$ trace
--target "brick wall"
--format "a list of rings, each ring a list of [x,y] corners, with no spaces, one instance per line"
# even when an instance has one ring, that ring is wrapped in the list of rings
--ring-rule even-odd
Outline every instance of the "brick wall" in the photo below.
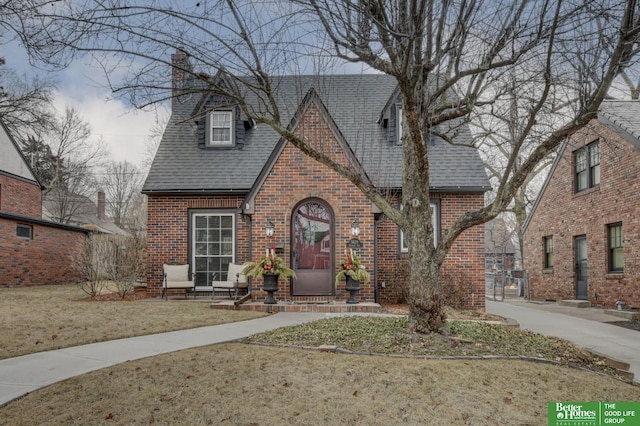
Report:
[[[0,211],[8,213],[38,218],[42,218],[42,209],[41,190],[38,184],[7,176],[0,172]]]
[[[623,300],[626,304],[640,309],[640,152],[605,125],[595,120],[583,129],[572,136],[531,218],[525,233],[524,265],[530,277],[531,297],[535,300],[575,299],[574,237],[586,234],[587,241],[588,283],[588,299],[595,305],[614,308],[616,300]],[[599,187],[586,190],[576,194],[574,188],[573,151],[599,138],[600,142],[601,182]],[[622,222],[624,245],[624,273],[608,273],[607,254],[607,224]],[[543,240],[544,236],[552,236],[554,245],[554,269],[544,270]]]
[[[255,213],[252,219],[255,223],[253,239],[256,248],[263,249],[272,242],[285,242],[284,250],[281,255],[289,267],[291,258],[291,218],[295,208],[305,200],[319,199],[327,204],[333,212],[334,220],[333,242],[335,249],[335,257],[332,261],[332,283],[339,264],[343,259],[347,241],[351,238],[351,223],[358,218],[361,230],[359,238],[364,248],[358,251],[362,263],[369,272],[373,272],[374,218],[371,202],[349,181],[328,167],[308,157],[289,143],[287,142],[255,199]],[[336,161],[349,165],[351,160],[319,109],[313,103],[302,117],[295,132],[313,143],[320,150]],[[332,296],[292,296],[288,281],[280,280],[276,298],[291,300],[320,301],[337,299],[344,300],[349,296],[342,282]],[[362,301],[374,301],[374,289],[373,285],[375,278],[372,273],[371,283],[361,285],[357,298]],[[275,236],[267,238],[263,229],[267,219],[273,220],[276,225]],[[263,299],[267,294],[259,290],[255,295],[258,300]],[[256,284],[261,285],[261,279]]]
[[[452,285],[451,278],[455,278],[460,284],[459,295],[463,298],[465,309],[485,310],[484,259],[484,224],[469,229],[462,233],[452,247],[443,265],[441,282],[442,286]],[[378,232],[378,263],[379,281],[385,283],[385,288],[380,288],[380,298],[382,303],[397,303],[402,297],[402,291],[409,284],[404,281],[404,277],[395,273],[398,263],[407,262],[407,254],[400,253],[399,240],[399,229],[392,221],[386,220],[379,225]],[[440,194],[434,193],[431,198],[440,200],[440,221],[441,233],[453,224],[457,218],[465,212],[480,209],[484,204],[484,198],[482,194]]]
[[[359,238],[364,246],[358,253],[364,266],[372,273],[372,282],[362,286],[357,299],[364,301],[374,301],[374,225],[379,216],[373,212],[372,203],[349,181],[328,167],[310,158],[286,142],[253,200],[254,214],[245,217],[239,213],[244,197],[165,196],[148,194],[148,267],[147,281],[149,294],[156,296],[162,292],[162,263],[189,263],[188,209],[236,209],[236,261],[257,260],[267,246],[276,243],[280,248],[278,254],[291,267],[291,220],[294,210],[305,200],[320,200],[330,207],[334,220],[333,241],[335,255],[331,262],[335,274],[347,242],[351,238],[350,227],[353,220],[358,219],[361,231]],[[484,309],[484,226],[478,226],[463,233],[451,250],[445,266],[463,279],[464,285],[462,293],[468,309]],[[312,101],[301,117],[295,131],[335,161],[353,167],[357,166],[321,110]],[[379,281],[386,281],[387,287],[381,290],[382,301],[395,303],[401,285],[395,283],[394,267],[400,257],[398,229],[390,220],[380,222],[378,230],[378,255]],[[440,194],[442,227],[450,226],[457,217],[466,211],[481,208],[483,204],[483,194],[468,195]],[[280,280],[276,298],[280,300],[328,301],[336,299],[345,300],[348,296],[343,284],[333,289],[334,294],[323,296],[292,296],[289,280]],[[252,294],[254,300],[264,300],[266,293],[261,290],[263,280],[254,280]],[[263,231],[268,219],[276,225],[274,236],[268,238]]]
[[[81,273],[75,268],[79,253],[86,238],[86,233],[81,231],[75,231],[55,226],[49,226],[29,219],[17,220],[12,218],[0,217],[0,287],[32,286],[56,284],[79,281],[83,278]],[[16,236],[16,227],[19,224],[32,226],[33,234],[33,239],[25,239]]]
[[[148,194],[147,251],[148,255],[147,266],[147,291],[150,296],[159,296],[162,291],[162,264],[183,264],[190,263],[189,254],[189,212],[218,210],[227,212],[232,211],[239,211],[243,199],[243,195],[218,197],[206,196],[161,196]],[[248,230],[248,224],[238,212],[235,216],[236,236],[236,262],[243,262],[248,260],[249,245]]]

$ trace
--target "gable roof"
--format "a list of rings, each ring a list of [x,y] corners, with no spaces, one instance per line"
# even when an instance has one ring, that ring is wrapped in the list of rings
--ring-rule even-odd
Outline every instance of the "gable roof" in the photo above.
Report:
[[[606,125],[640,150],[640,101],[622,100],[605,100],[601,105],[598,111],[597,120]],[[522,227],[522,232],[525,232],[550,181],[561,159],[568,144],[569,138],[566,138],[562,143],[540,191]]]
[[[0,171],[10,175],[32,183],[36,185],[41,186],[32,170],[5,124],[0,119]]]
[[[42,200],[42,216],[48,221],[57,223],[54,218],[59,210],[62,196],[67,207],[71,206],[72,212],[66,225],[100,232],[108,234],[112,234],[127,235],[127,232],[111,221],[100,217],[98,206],[89,197],[78,194],[66,194],[62,195],[54,190],[45,195]]]
[[[282,123],[290,123],[306,96],[313,90],[321,101],[332,121],[373,182],[380,187],[397,188],[402,187],[402,146],[387,141],[386,130],[379,122],[380,114],[396,91],[396,83],[392,77],[380,74],[360,74],[356,75],[294,76],[273,77],[272,83],[280,110]],[[267,125],[259,123],[247,131],[242,148],[198,148],[198,127],[189,117],[201,104],[203,96],[188,95],[176,103],[143,188],[143,193],[206,193],[211,194],[248,193],[253,187],[281,137]],[[490,188],[489,181],[478,153],[475,149],[456,145],[434,138],[429,147],[431,189],[435,191],[460,192],[483,192]],[[255,96],[246,100],[258,110],[263,104]],[[458,141],[469,142],[472,134],[468,131],[461,133]]]

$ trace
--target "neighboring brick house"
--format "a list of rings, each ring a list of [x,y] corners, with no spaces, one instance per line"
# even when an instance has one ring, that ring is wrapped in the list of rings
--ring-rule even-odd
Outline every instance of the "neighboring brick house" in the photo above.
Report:
[[[525,268],[530,277],[531,299],[538,300],[582,299],[603,307],[616,308],[616,302],[621,301],[628,307],[640,308],[640,101],[604,101],[597,118],[566,140],[562,146],[530,215],[524,225],[525,243]]]
[[[42,209],[42,189],[40,184],[4,124],[0,120],[0,287],[6,287],[54,284],[78,280],[82,278],[74,265],[77,254],[86,238],[89,230],[53,223],[41,219]]]
[[[298,274],[292,282],[281,279],[276,297],[279,301],[320,302],[347,299],[344,287],[334,288],[334,277],[345,250],[352,223],[358,219],[363,248],[358,251],[363,263],[372,274],[372,282],[359,292],[358,299],[365,301],[395,302],[401,295],[402,287],[395,269],[406,253],[400,231],[351,182],[326,166],[308,157],[266,125],[254,123],[228,102],[213,95],[193,94],[174,98],[172,113],[143,189],[148,198],[148,291],[152,296],[161,294],[163,263],[190,263],[198,286],[208,286],[214,273],[226,279],[226,264],[257,259],[268,247],[275,246],[278,253]],[[368,177],[397,200],[402,184],[402,148],[398,140],[399,97],[393,78],[382,75],[327,75],[323,76],[285,76],[272,79],[284,123],[332,157],[367,173]],[[434,138],[430,146],[431,182],[437,232],[450,225],[465,210],[482,208],[489,185],[483,165],[475,150],[449,144]],[[445,266],[465,280],[463,294],[468,308],[484,309],[484,228],[479,226],[464,232],[451,250]],[[261,289],[261,280],[253,281],[251,294],[252,300],[263,300],[267,294]],[[193,83],[174,67],[174,87],[179,88]],[[185,67],[186,57],[179,52],[171,58]],[[264,228],[270,222],[275,225],[274,235],[268,238]],[[471,136],[463,131],[461,138]]]

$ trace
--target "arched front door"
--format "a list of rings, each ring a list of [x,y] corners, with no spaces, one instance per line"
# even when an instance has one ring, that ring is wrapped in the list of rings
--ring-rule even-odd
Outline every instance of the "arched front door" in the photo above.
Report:
[[[293,295],[332,295],[334,278],[334,245],[333,241],[334,225],[333,213],[328,205],[319,199],[311,199],[303,202],[294,209],[292,217],[292,264],[297,276],[293,281]]]

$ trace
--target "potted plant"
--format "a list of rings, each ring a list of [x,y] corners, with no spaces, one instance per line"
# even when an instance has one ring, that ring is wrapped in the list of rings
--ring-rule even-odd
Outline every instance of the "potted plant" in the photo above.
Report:
[[[344,277],[346,281],[346,290],[349,291],[350,295],[346,303],[353,304],[359,303],[355,297],[356,293],[360,290],[360,284],[369,282],[371,278],[370,275],[362,265],[358,256],[352,249],[346,250],[346,258],[341,263],[335,280],[336,288]]]
[[[286,267],[284,261],[275,254],[275,248],[266,249],[265,255],[262,255],[257,262],[248,262],[243,270],[243,274],[249,277],[257,278],[262,277],[264,280],[264,289],[268,294],[264,304],[276,304],[277,302],[272,294],[278,289],[278,280],[281,275],[284,278],[296,277],[295,272],[290,268]]]

